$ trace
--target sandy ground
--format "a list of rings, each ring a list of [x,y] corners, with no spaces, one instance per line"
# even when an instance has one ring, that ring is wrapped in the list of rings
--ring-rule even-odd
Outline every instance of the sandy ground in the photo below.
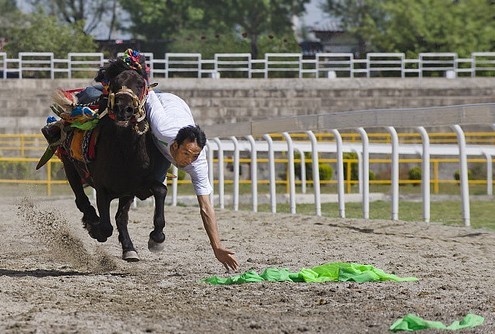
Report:
[[[120,259],[121,250],[116,233],[105,243],[100,244],[90,238],[83,228],[72,199],[21,198],[2,199],[0,206],[0,262],[0,333],[380,333],[387,333],[390,325],[397,319],[410,313],[449,324],[471,312],[485,317],[485,323],[478,328],[458,332],[481,333],[495,333],[495,232],[421,223],[330,219],[297,215],[217,211],[223,244],[235,251],[244,271],[254,269],[260,272],[269,267],[284,268],[294,271],[330,262],[341,261],[369,264],[399,276],[417,276],[419,282],[343,283],[261,283],[221,286],[200,283],[201,279],[214,275],[229,276],[213,256],[196,207],[167,207],[166,248],[161,254],[152,254],[147,249],[147,240],[152,224],[152,208],[145,205],[131,211],[130,232],[141,258],[138,263],[126,263]]]

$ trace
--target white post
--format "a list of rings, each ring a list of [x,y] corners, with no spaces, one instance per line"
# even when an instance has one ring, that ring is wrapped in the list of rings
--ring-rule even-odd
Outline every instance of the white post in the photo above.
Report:
[[[306,131],[306,133],[310,139],[311,143],[312,153],[312,161],[313,183],[314,192],[315,208],[315,212],[317,216],[321,216],[321,201],[320,194],[321,196],[320,187],[319,162],[317,143],[316,137],[312,131]]]
[[[398,220],[399,206],[399,142],[397,133],[394,127],[387,127],[388,132],[390,133],[391,139],[392,148],[391,167],[391,188],[392,192],[391,205],[391,219],[394,221]]]
[[[289,133],[283,132],[282,134],[286,140],[287,144],[288,154],[288,164],[289,180],[290,202],[290,209],[292,214],[296,213],[295,185],[295,181],[294,158],[294,154],[293,143]]]
[[[176,166],[172,165],[172,170],[173,174],[177,176],[177,177],[173,178],[172,181],[172,206],[177,206],[178,189],[178,169]]]
[[[299,153],[301,162],[300,161],[301,175],[301,191],[304,195],[306,192],[306,178],[307,180],[306,173],[306,168],[305,157],[304,153],[301,149],[294,147],[295,150]]]
[[[422,173],[421,186],[423,202],[423,220],[428,223],[430,220],[430,155],[429,151],[430,147],[430,143],[428,134],[424,127],[418,127],[417,130],[419,131],[422,138],[422,168],[421,166]]]
[[[212,140],[217,144],[218,152],[218,168],[219,190],[219,205],[221,209],[224,209],[225,205],[224,194],[225,189],[224,188],[224,155],[222,145],[220,139],[216,137]]]
[[[240,169],[239,162],[239,148],[238,141],[235,136],[230,137],[234,145],[234,165],[233,163],[234,169],[233,173],[234,178],[233,183],[233,207],[234,211],[238,211],[239,205],[239,173]]]
[[[213,150],[208,140],[206,145],[208,150],[207,151],[208,155],[207,153],[208,172],[209,182],[210,182],[212,187],[212,191],[210,195],[210,202],[213,207],[214,207],[214,182],[213,163],[214,157]]]
[[[361,136],[362,140],[362,162],[361,160],[362,166],[362,195],[363,219],[369,219],[369,142],[367,134],[365,130],[361,127],[357,129]]]
[[[487,195],[492,196],[493,194],[493,176],[492,157],[490,153],[484,152],[484,154],[486,158],[486,162],[487,178],[486,176],[487,182]]]
[[[465,137],[463,131],[459,125],[453,125],[452,127],[456,133],[458,141],[459,147],[460,173],[461,192],[462,208],[464,225],[470,227],[470,210],[469,195],[468,172],[467,160],[466,147]]]
[[[258,195],[257,192],[257,155],[256,144],[254,139],[252,135],[249,135],[245,138],[250,142],[251,152],[251,165],[250,169],[251,179],[252,203],[252,208],[253,212],[257,212],[258,201],[257,200]]]
[[[273,141],[270,136],[270,135],[266,134],[262,137],[267,141],[268,147],[268,151],[269,173],[269,182],[270,194],[271,212],[276,214],[276,207],[277,203],[276,198],[276,189],[275,166],[275,162],[273,146]]]
[[[333,129],[332,132],[334,135],[336,141],[337,165],[337,183],[338,193],[339,211],[339,215],[341,218],[345,218],[345,205],[344,190],[345,186],[344,181],[344,173],[343,150],[343,143],[342,138],[338,130]]]

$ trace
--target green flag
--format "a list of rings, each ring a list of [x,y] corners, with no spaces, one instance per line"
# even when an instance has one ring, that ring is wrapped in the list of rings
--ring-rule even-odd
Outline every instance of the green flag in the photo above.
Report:
[[[297,272],[291,272],[287,269],[267,268],[261,275],[253,270],[248,271],[242,274],[224,278],[216,276],[204,279],[203,282],[217,285],[249,283],[265,281],[278,282],[288,281],[293,282],[344,282],[349,281],[360,282],[393,281],[399,282],[406,281],[417,281],[416,277],[408,277],[402,278],[395,275],[386,273],[382,270],[369,265],[353,263],[333,262],[310,268],[304,268]]]
[[[467,328],[472,328],[480,325],[484,323],[484,318],[480,316],[473,314],[468,314],[460,321],[454,321],[451,325],[447,326],[442,323],[438,321],[431,321],[425,320],[420,317],[413,314],[409,314],[402,318],[397,320],[389,329],[394,332],[399,331],[412,331],[432,328],[437,329],[455,330]]]

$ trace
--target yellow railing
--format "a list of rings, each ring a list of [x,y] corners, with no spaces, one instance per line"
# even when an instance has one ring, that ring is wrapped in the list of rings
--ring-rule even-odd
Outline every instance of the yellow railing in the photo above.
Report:
[[[46,194],[51,197],[53,185],[67,184],[66,180],[59,177],[54,177],[55,172],[61,165],[60,161],[55,155],[40,171],[35,171],[35,166],[46,147],[46,142],[41,134],[0,134],[0,150],[2,157],[0,157],[0,184],[37,184],[46,186]],[[459,182],[452,177],[447,179],[441,179],[439,171],[442,164],[458,164],[459,160],[455,158],[444,158],[432,157],[430,161],[431,165],[431,179],[432,191],[435,195],[440,193],[441,184],[455,184]],[[466,132],[466,141],[470,144],[495,144],[495,132]],[[457,136],[453,133],[430,133],[430,143],[453,144],[457,143]],[[351,170],[359,162],[355,159],[344,159],[346,175],[345,183],[347,192],[352,193],[352,186],[359,182],[351,178]],[[402,133],[398,135],[402,143],[421,143],[420,133]],[[369,141],[375,143],[390,143],[390,135],[386,133],[368,133]],[[360,134],[355,133],[342,133],[343,141],[354,142],[361,142]],[[319,133],[315,135],[319,142],[333,141],[333,135],[328,133]],[[415,158],[403,159],[399,159],[399,164],[420,165],[422,159]],[[371,180],[369,184],[386,185],[391,183],[390,179],[384,178]],[[370,164],[391,164],[391,159],[370,159]],[[9,163],[12,170],[12,164],[19,164],[25,172],[9,173]],[[275,159],[275,163],[279,165],[280,169],[284,169],[283,165],[287,165],[288,161],[285,157]],[[294,133],[290,135],[295,140],[307,140],[307,134]],[[412,180],[402,177],[400,184],[420,184],[421,180]],[[467,159],[470,164],[476,163],[485,164],[486,160],[479,158]],[[319,163],[326,163],[335,166],[336,159],[326,159],[322,157]],[[487,183],[486,179],[469,180],[470,185]],[[288,179],[277,179],[276,184],[288,185]],[[321,184],[336,184],[337,180],[321,180]],[[269,159],[263,158],[258,158],[258,164],[267,163]],[[283,140],[282,135],[272,135],[274,140]],[[224,162],[228,164],[233,162],[232,158],[225,157]],[[258,184],[268,184],[268,180],[258,179]],[[250,159],[242,158],[239,163],[250,163]],[[241,180],[240,184],[250,184],[251,180]],[[179,184],[191,183],[187,180],[179,180]],[[225,180],[225,184],[231,184],[233,180]],[[295,163],[300,164],[301,160],[296,159]],[[308,179],[307,184],[311,185],[312,181]],[[298,180],[296,184],[301,184],[302,180]],[[312,163],[309,159],[305,163]]]
[[[31,157],[41,156],[46,147],[46,142],[44,138],[41,134],[0,134],[0,156]],[[466,132],[465,136],[467,145],[495,145],[495,132]],[[456,133],[429,133],[430,144],[457,144],[457,140]],[[398,133],[400,144],[421,144],[421,137],[419,133]],[[368,133],[370,143],[390,143],[390,133]],[[362,137],[357,133],[341,133],[344,142],[360,142]],[[330,133],[316,133],[317,142],[334,141],[334,136]],[[294,133],[290,135],[295,140],[308,140],[307,135],[302,133]],[[275,134],[271,136],[275,140],[283,140],[283,136],[279,134]]]
[[[0,158],[0,184],[23,184],[42,185],[46,186],[46,196],[52,196],[54,185],[68,184],[65,179],[56,178],[52,175],[62,166],[60,161],[55,155],[46,165],[39,170],[35,172],[35,166],[39,159],[37,158]],[[430,161],[432,170],[431,177],[432,193],[437,194],[441,193],[441,186],[451,184],[459,184],[459,181],[454,179],[453,174],[451,178],[440,178],[439,168],[443,164],[459,164],[458,158],[432,158]],[[347,193],[352,193],[354,185],[358,184],[359,181],[351,178],[353,166],[357,165],[358,159],[344,159],[346,174],[345,184]],[[21,167],[26,177],[17,177],[12,173],[8,174],[5,167],[10,164],[16,164]],[[421,165],[421,159],[413,158],[409,159],[400,159],[398,164]],[[386,178],[369,180],[371,185],[389,185],[392,180]],[[410,180],[406,178],[402,178],[399,183],[404,185],[408,184],[419,185],[422,180]],[[370,164],[390,164],[391,159],[370,159]],[[287,158],[278,158],[274,160],[282,169],[286,167],[288,163]],[[468,180],[470,185],[487,185],[487,179]],[[486,160],[479,158],[468,159],[468,163],[473,164],[485,164]],[[319,163],[329,164],[334,167],[336,163],[336,159],[320,159]],[[320,184],[332,185],[338,182],[333,179],[329,180],[321,180]],[[277,179],[276,184],[288,186],[288,179]],[[258,185],[268,184],[270,180],[258,178]],[[258,164],[267,163],[269,159],[263,158],[257,158]],[[240,184],[251,184],[251,179],[240,180]],[[178,180],[179,185],[184,184],[189,184],[190,180]],[[225,157],[224,161],[226,164],[233,163],[233,159]],[[240,163],[249,163],[251,159],[241,158]],[[233,184],[233,180],[225,179],[225,185]],[[301,164],[301,159],[295,159],[295,164]],[[298,180],[296,183],[301,186],[302,181]],[[307,180],[308,185],[312,184],[312,180]],[[305,163],[312,163],[309,159]],[[217,162],[215,159],[214,163],[215,167]],[[217,179],[213,183],[218,184]],[[169,180],[169,185],[173,182]]]

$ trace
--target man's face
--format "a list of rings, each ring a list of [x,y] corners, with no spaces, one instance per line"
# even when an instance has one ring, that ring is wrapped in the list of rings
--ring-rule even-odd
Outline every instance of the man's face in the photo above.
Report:
[[[177,164],[177,167],[183,168],[195,161],[199,156],[202,150],[197,143],[193,140],[186,140],[179,146],[175,141],[171,146],[170,152]]]

